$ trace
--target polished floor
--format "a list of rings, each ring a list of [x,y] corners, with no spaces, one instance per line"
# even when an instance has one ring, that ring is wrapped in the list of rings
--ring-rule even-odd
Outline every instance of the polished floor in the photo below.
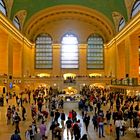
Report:
[[[9,125],[6,124],[6,114],[7,106],[9,105],[16,104],[15,101],[15,99],[11,99],[8,104],[5,103],[4,107],[0,107],[0,140],[10,140],[11,134],[14,132],[15,126]],[[94,131],[93,126],[91,121],[90,123],[87,135],[89,140],[115,140],[115,132],[114,128],[113,131],[110,135],[109,128],[106,124],[105,127],[105,138],[100,138],[98,137],[98,133]],[[25,132],[27,128],[28,128],[32,121],[31,120],[30,109],[31,105],[27,103],[28,104],[24,104],[25,108],[26,106],[27,114],[27,120],[25,122],[23,121],[20,122],[20,127],[21,133],[20,133],[22,140],[25,140]],[[83,123],[80,113],[76,105],[72,103],[71,105],[69,104],[65,104],[64,106],[64,110],[67,115],[68,113],[68,111],[75,108],[75,110],[78,114],[78,119],[80,119],[82,124],[82,135],[86,133],[84,124]],[[138,140],[138,138],[136,138],[135,133],[134,131],[130,131],[130,129],[128,129],[125,136],[121,136],[120,140]],[[48,140],[52,140],[51,133],[49,130],[50,126],[50,119],[49,117],[46,123],[47,129]],[[67,137],[66,130],[65,128],[63,135],[63,140],[67,140]],[[107,109],[107,106],[106,106],[102,108],[105,110]],[[90,111],[91,118],[93,113],[91,112]]]

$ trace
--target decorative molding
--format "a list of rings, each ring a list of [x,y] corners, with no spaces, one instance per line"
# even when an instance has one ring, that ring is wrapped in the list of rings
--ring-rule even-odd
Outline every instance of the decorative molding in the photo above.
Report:
[[[116,32],[118,32],[118,28],[119,24],[120,21],[123,16],[118,12],[113,12],[112,15],[114,22],[116,30]]]
[[[11,11],[13,4],[14,0],[4,0],[4,2],[6,6],[7,14],[8,18],[10,18],[11,12]]]
[[[16,29],[16,27],[8,20],[7,19],[1,12],[0,14],[0,25],[1,29],[4,29],[5,33],[6,31],[8,35],[9,33],[10,37],[11,37],[18,41],[19,43],[24,44],[30,48],[31,48],[35,45],[29,41],[26,37],[22,35],[20,31]]]
[[[23,25],[26,17],[27,15],[27,11],[25,10],[21,10],[17,12],[15,16],[17,16],[19,20],[21,28],[21,31],[23,29]]]
[[[36,36],[36,33],[38,33],[42,31],[43,30],[44,32],[44,28],[48,26],[47,25],[51,24],[52,25],[54,24],[55,26],[55,22],[63,20],[73,20],[86,23],[93,26],[95,30],[96,28],[98,33],[103,32],[104,38],[106,38],[106,41],[108,41],[113,37],[115,33],[115,29],[114,26],[110,20],[101,13],[95,10],[85,7],[81,6],[69,5],[70,6],[64,5],[60,5],[62,6],[56,6],[49,8],[43,10],[39,12],[32,16],[30,20],[28,21],[24,27],[23,31],[29,39],[33,40],[34,36]],[[94,27],[95,26],[97,27]]]
[[[131,17],[131,14],[132,8],[136,0],[125,0],[126,10],[127,8],[128,21]]]
[[[112,46],[114,43],[117,44],[118,44],[124,40],[125,40],[126,36],[128,36],[129,33],[129,35],[132,34],[137,30],[139,30],[140,20],[140,13],[138,13],[124,28],[113,38],[112,39],[109,43],[106,44],[106,48],[107,46],[108,48]]]

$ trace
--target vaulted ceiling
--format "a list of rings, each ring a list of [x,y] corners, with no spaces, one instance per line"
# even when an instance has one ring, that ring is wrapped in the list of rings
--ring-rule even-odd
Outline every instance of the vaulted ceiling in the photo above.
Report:
[[[13,19],[15,15],[22,15],[22,20],[24,15],[24,21],[22,27],[22,31],[30,40],[34,41],[36,36],[44,32],[48,33],[55,38],[55,42],[59,42],[60,38],[60,36],[64,34],[66,32],[73,32],[78,35],[80,39],[81,37],[81,42],[85,42],[87,37],[92,33],[97,33],[101,35],[104,39],[106,43],[107,42],[114,36],[115,32],[115,28],[113,19],[112,14],[115,12],[119,13],[119,14],[127,20],[127,11],[126,9],[124,0],[14,0],[13,3],[11,11],[11,17],[10,15],[11,20]],[[22,13],[23,12],[24,14],[19,14],[20,12]]]

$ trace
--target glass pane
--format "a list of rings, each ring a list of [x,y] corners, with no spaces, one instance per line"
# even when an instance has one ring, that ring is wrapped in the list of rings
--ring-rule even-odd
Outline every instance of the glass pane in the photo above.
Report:
[[[6,8],[2,0],[0,0],[0,10],[6,17]]]
[[[125,21],[123,17],[120,21],[118,30],[120,31],[125,25]]]
[[[61,65],[62,68],[78,68],[78,65]]]
[[[76,37],[72,34],[67,34],[62,38],[61,55],[61,68],[78,68],[79,57],[78,48],[78,41]]]
[[[103,45],[103,41],[102,37],[101,37],[98,35],[94,35],[96,34],[92,35],[88,38],[88,42],[87,55],[87,68],[98,69],[102,69],[103,67],[103,54],[104,56],[103,52],[104,53],[103,49],[104,49]]]
[[[16,16],[13,21],[13,23],[17,29],[20,29],[20,23],[18,18]]]
[[[132,17],[134,17],[140,10],[140,0],[136,1],[136,2],[133,7],[132,9],[131,16]]]
[[[35,61],[36,59],[36,68],[44,69],[47,68],[52,68],[52,40],[50,36],[45,34],[41,34],[43,35],[37,37],[36,42],[36,53],[35,57],[36,55]]]

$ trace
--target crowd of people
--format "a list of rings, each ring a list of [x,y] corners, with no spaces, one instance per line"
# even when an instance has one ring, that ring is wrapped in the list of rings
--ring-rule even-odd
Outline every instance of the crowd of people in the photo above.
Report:
[[[78,113],[75,109],[69,110],[68,114],[65,113],[64,106],[64,102],[62,98],[58,98],[58,93],[54,92],[52,88],[49,89],[39,88],[33,91],[29,90],[25,90],[25,93],[21,93],[20,96],[15,96],[16,101],[16,105],[8,106],[6,115],[7,119],[7,125],[15,125],[15,133],[11,135],[11,140],[21,140],[20,134],[20,130],[19,123],[26,120],[27,115],[30,115],[29,111],[25,107],[26,104],[30,104],[31,108],[30,113],[31,111],[31,123],[24,133],[25,133],[25,140],[46,140],[48,136],[47,131],[51,132],[52,140],[61,140],[63,136],[65,128],[67,132],[67,139],[84,140],[88,140],[89,124],[92,122],[95,133],[98,133],[99,138],[106,137],[105,127],[106,125],[109,131],[109,135],[115,134],[116,140],[120,140],[120,137],[127,135],[128,130],[133,128],[136,135],[136,137],[140,137],[140,123],[139,104],[136,100],[136,96],[129,96],[120,92],[113,92],[113,91],[97,87],[92,88],[85,85],[80,92],[81,98],[78,104],[79,109]],[[81,129],[85,127],[86,133],[82,133]],[[50,122],[50,126],[48,125],[48,121]],[[23,97],[26,92],[26,97]]]
[[[136,96],[129,96],[120,92],[114,92],[105,90],[107,89],[98,88],[95,87],[91,89],[90,87],[86,86],[82,89],[81,94],[83,95],[83,99],[80,100],[79,105],[79,109],[81,110],[81,114],[85,115],[84,114],[84,111],[90,111],[94,112],[92,119],[94,127],[95,130],[99,132],[99,138],[101,137],[105,137],[104,132],[104,125],[108,125],[109,127],[110,133],[112,133],[112,127],[114,124],[116,135],[116,140],[120,140],[120,136],[124,136],[126,133],[126,129],[130,130],[130,127],[136,133],[136,137],[140,137],[140,120],[139,103],[136,99]],[[103,109],[105,105],[106,109]],[[109,108],[106,107],[109,106]]]

